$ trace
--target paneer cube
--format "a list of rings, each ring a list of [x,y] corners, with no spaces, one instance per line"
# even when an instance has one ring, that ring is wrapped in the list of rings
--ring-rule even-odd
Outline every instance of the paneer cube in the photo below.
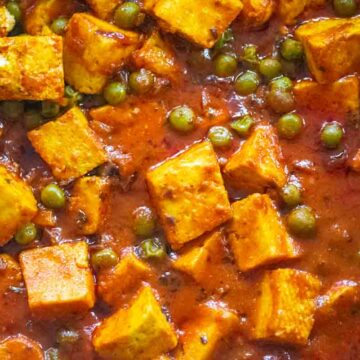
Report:
[[[273,14],[275,7],[275,0],[243,0],[243,9],[241,13],[240,18],[249,28],[258,28],[262,26],[268,22]]]
[[[15,24],[15,19],[10,13],[7,9],[6,6],[0,6],[0,37],[5,37],[14,28]]]
[[[230,218],[231,212],[229,201],[223,182],[216,156],[210,142],[206,141],[194,145],[185,151],[150,170],[147,174],[147,181],[151,197],[156,208],[168,240],[173,249],[178,249],[184,244],[215,228]]]
[[[33,146],[43,159],[50,167],[55,177],[60,180],[71,180],[85,174],[106,161],[106,155],[100,143],[90,128],[87,120],[80,108],[74,107],[63,115],[55,120],[47,123],[39,128],[33,130],[28,133],[28,137]]]
[[[272,271],[267,271],[262,281],[260,293],[254,313],[254,325],[253,338],[258,339],[298,345],[305,345],[312,329],[314,323],[315,303],[315,298],[320,291],[321,283],[316,277],[309,273],[293,269],[280,269]]]
[[[239,14],[242,8],[242,2],[239,0],[194,0],[190,1],[184,0],[144,0],[144,7],[157,17],[160,25],[164,30],[173,33],[178,33],[186,38],[190,41],[205,48],[211,48],[215,43],[219,37]]]
[[[31,220],[37,214],[37,204],[31,189],[25,182],[14,174],[8,171],[4,166],[0,165],[0,208],[1,212],[0,223],[1,228],[0,239],[0,247],[6,244],[16,232],[20,228]]]
[[[0,343],[0,360],[43,360],[44,358],[43,352],[39,343],[22,335],[12,336],[13,337],[8,338]]]
[[[216,264],[218,260],[218,254],[222,254],[223,243],[222,245],[223,235],[221,231],[216,231],[206,237],[202,246],[194,246],[180,255],[173,263],[173,267],[178,270],[182,271],[192,276],[195,280],[199,282],[206,281],[209,275],[209,268]]]
[[[314,111],[324,111],[348,114],[359,114],[359,81],[357,76],[349,76],[329,84],[320,84],[314,81],[308,80],[303,80],[296,83],[293,90],[295,95],[296,101],[298,106]]]
[[[144,287],[141,290],[129,307],[130,308],[121,309],[103,321],[101,325],[95,331],[93,337],[93,344],[96,351],[103,359],[142,360],[153,359],[162,354],[171,350],[177,346],[177,336],[172,326],[167,320],[161,309],[161,307],[150,287]]]
[[[26,36],[8,37],[0,38],[0,100],[58,100],[63,96],[64,90],[64,78],[62,58],[62,38],[59,36]]]
[[[360,70],[360,17],[340,19],[325,19],[308,22],[298,27],[295,32],[296,36],[303,44],[309,69],[316,80],[320,83],[328,83],[333,82],[346,75],[352,74]]]
[[[224,308],[219,304],[213,302],[199,306],[199,312],[181,328],[183,334],[180,340],[180,345],[175,355],[177,360],[208,360],[213,358],[213,353],[219,341],[224,338],[237,327],[239,321],[236,315],[231,311]]]
[[[64,64],[65,80],[79,91],[86,94],[95,94],[101,92],[107,81],[125,62],[135,49],[136,50],[141,44],[141,36],[135,32],[122,30],[107,22],[85,13],[75,13],[70,20],[64,39]]]
[[[117,6],[123,2],[123,0],[86,0],[86,1],[97,16],[98,17],[106,20],[110,18],[114,11]]]
[[[279,143],[276,135],[272,126],[258,126],[237,152],[230,157],[225,167],[224,171],[233,186],[236,188],[258,192],[264,192],[269,187],[276,187],[280,188],[284,186],[287,180],[286,170],[282,162],[282,155]]]
[[[145,68],[162,77],[166,78],[177,83],[179,80],[181,70],[174,53],[169,44],[166,43],[161,37],[159,33],[155,31],[144,43],[141,49],[138,50],[133,53],[133,61],[138,68]]]
[[[325,5],[326,0],[278,0],[278,8],[279,14],[282,19],[286,25],[291,25],[295,23],[297,19],[306,9],[311,8],[316,8]]]
[[[253,194],[248,197],[232,204],[233,214],[233,218],[228,229],[228,235],[231,246],[238,268],[242,271],[247,271],[264,265],[294,258],[299,256],[299,250],[289,235],[270,197],[266,194]]]
[[[88,177],[83,177],[77,180],[74,186],[70,200],[70,205],[69,207],[70,215],[74,221],[78,229],[79,234],[86,235],[90,235],[96,233],[98,230],[104,217],[105,209],[105,198],[107,194],[108,184],[105,180],[97,176],[86,176]]]
[[[9,290],[9,286],[20,287],[22,280],[22,276],[21,269],[18,263],[10,255],[6,254],[0,254],[0,296],[5,295]]]
[[[86,311],[93,307],[95,301],[93,277],[89,265],[89,260],[88,245],[84,242],[69,243],[47,247],[33,249],[25,251],[20,254],[20,262],[27,290],[29,307],[33,314],[41,318],[49,318],[60,317]]]
[[[41,227],[54,227],[56,224],[57,219],[56,216],[52,210],[44,209],[42,209],[38,211],[37,215],[33,218],[32,222],[37,225]]]
[[[122,302],[123,296],[131,290],[141,285],[143,281],[148,279],[152,276],[152,271],[149,265],[137,258],[134,253],[131,252],[124,255],[118,264],[110,272],[100,273],[98,281],[98,292],[101,298],[109,305],[116,306]]]

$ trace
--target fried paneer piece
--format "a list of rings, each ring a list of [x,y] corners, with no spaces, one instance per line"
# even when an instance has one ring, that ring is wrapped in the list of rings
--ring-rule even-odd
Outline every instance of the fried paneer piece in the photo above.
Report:
[[[276,187],[280,188],[285,185],[287,178],[285,167],[282,163],[282,158],[281,149],[276,135],[272,126],[258,126],[237,152],[230,157],[225,167],[224,171],[234,187],[236,188],[258,192],[262,192],[269,187]]]
[[[151,288],[147,286],[142,288],[128,308],[121,309],[103,321],[99,327],[95,330],[93,337],[93,344],[96,351],[103,359],[144,360],[153,359],[175,348],[177,344],[177,336],[172,326],[167,320]]]
[[[200,305],[198,313],[194,315],[193,319],[184,324],[181,330],[183,334],[180,340],[180,345],[177,350],[175,356],[177,360],[207,360],[212,359],[213,353],[219,341],[227,336],[231,331],[235,329],[239,322],[238,318],[234,313],[215,302],[210,302],[206,304]]]
[[[228,228],[228,235],[231,246],[238,268],[242,271],[248,271],[260,266],[294,258],[299,256],[299,250],[289,235],[270,197],[266,194],[256,194],[251,195],[244,199],[236,202],[232,204],[233,214],[233,218]]]
[[[4,166],[0,165],[0,209],[1,213],[0,220],[1,231],[0,236],[0,246],[5,245],[18,230],[35,216],[37,212],[37,203],[32,192],[32,190],[24,181],[14,174],[7,170]]]
[[[95,94],[101,92],[107,81],[112,74],[121,68],[121,67],[130,56],[141,44],[141,36],[135,32],[123,30],[107,22],[85,13],[76,13],[70,19],[64,39],[64,64],[65,80],[79,91],[86,94]]]
[[[243,0],[243,9],[241,13],[240,18],[249,28],[256,28],[260,27],[268,22],[273,14],[275,9],[275,5],[276,5],[274,0]]]
[[[339,113],[339,112],[347,114],[359,114],[359,81],[357,76],[349,76],[329,84],[320,84],[314,81],[308,80],[303,80],[296,83],[293,90],[296,100],[298,106],[317,111],[326,111]]]
[[[14,258],[7,254],[0,254],[0,296],[5,295],[11,286],[18,287],[22,281],[22,275],[20,266]]]
[[[0,356],[1,360],[44,360],[44,356],[40,344],[35,341],[30,339],[23,335],[19,335],[8,338],[0,343]]]
[[[298,27],[295,32],[296,36],[303,44],[309,69],[316,81],[322,84],[333,82],[346,75],[352,74],[360,70],[360,17],[340,19],[325,19],[308,22]]]
[[[64,78],[62,58],[62,54],[63,48],[61,36],[32,36],[25,35],[21,36],[0,38],[0,100],[58,100],[63,96],[64,90]]]
[[[324,6],[327,0],[278,0],[278,9],[280,17],[282,18],[285,24],[290,25],[294,24],[299,16],[308,8],[314,8]]]
[[[30,309],[36,317],[50,319],[69,315],[86,311],[93,307],[95,301],[93,277],[89,265],[89,256],[88,247],[85,242],[80,242],[76,243],[69,243],[23,251],[20,255],[20,263],[25,281],[28,295],[28,301]]]
[[[205,48],[211,48],[215,43],[219,37],[239,14],[243,6],[241,0],[194,0],[190,1],[186,0],[144,0],[144,8],[154,14],[158,21],[160,26],[166,31],[173,33],[178,33],[190,41]]]
[[[105,203],[104,203],[108,188],[108,183],[103,179],[97,176],[87,176],[81,178],[76,181],[71,195],[69,209],[70,215],[75,222],[78,229],[79,234],[86,235],[90,235],[97,232],[104,216],[105,210]]]
[[[7,9],[6,6],[0,6],[0,37],[5,37],[14,28],[15,24],[15,19],[10,13]]]
[[[104,19],[106,20],[110,18],[116,7],[124,1],[122,0],[86,0],[86,1],[94,12],[99,18]]]
[[[314,321],[315,305],[315,298],[320,291],[321,283],[316,277],[309,273],[293,269],[280,269],[272,271],[267,271],[262,281],[259,297],[254,312],[254,329],[252,335],[254,339],[258,339],[298,345],[305,345],[312,329]]]
[[[71,180],[85,174],[106,161],[106,155],[100,143],[91,129],[85,116],[78,107],[74,107],[58,118],[54,121],[49,122],[34,130],[28,132],[28,137],[34,148],[40,155],[43,160],[48,164],[52,171],[54,176],[59,180]]]
[[[174,82],[178,82],[181,75],[181,70],[174,53],[169,44],[166,43],[158,32],[154,31],[139,50],[135,51],[132,56],[134,64],[139,68],[145,68],[160,76],[168,79]]]
[[[184,244],[215,228],[230,218],[231,212],[229,201],[223,182],[216,156],[210,142],[205,141],[192,146],[185,151],[153,168],[147,174],[147,181],[150,194],[169,242],[173,249],[178,249]]]
[[[146,280],[151,276],[152,272],[151,267],[138,258],[134,253],[131,252],[124,255],[116,266],[109,272],[99,274],[98,283],[98,292],[101,298],[108,304],[114,306],[120,304],[124,295],[129,291],[138,287]]]

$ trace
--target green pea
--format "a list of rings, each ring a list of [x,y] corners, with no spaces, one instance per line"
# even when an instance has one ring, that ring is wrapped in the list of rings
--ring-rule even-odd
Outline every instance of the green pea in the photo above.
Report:
[[[287,224],[291,232],[296,235],[303,237],[309,237],[315,234],[316,226],[316,218],[314,213],[312,209],[307,206],[303,205],[297,207],[291,211],[287,218]]]
[[[56,209],[63,208],[65,205],[65,201],[66,201],[64,192],[57,184],[51,183],[42,189],[41,194],[41,201],[43,205],[50,209]]]
[[[289,38],[283,41],[280,46],[280,52],[282,56],[285,60],[291,61],[295,61],[300,60],[303,58],[304,54],[303,46],[302,45],[299,41]]]
[[[92,254],[91,259],[92,266],[96,269],[103,268],[101,269],[108,268],[115,266],[119,261],[119,257],[118,256],[113,249],[109,248],[104,249],[96,252]]]
[[[147,93],[153,88],[154,84],[155,81],[154,76],[150,71],[143,69],[139,70],[141,71],[132,72],[129,78],[129,86],[132,91],[137,94],[143,94]]]
[[[24,123],[27,130],[32,130],[38,127],[43,124],[43,119],[39,111],[34,110],[30,110],[24,113]]]
[[[341,142],[341,141],[343,137],[344,133],[343,129],[340,124],[339,124],[335,122],[334,122],[324,125],[321,131],[321,140],[323,144],[326,148],[333,149],[337,148]]]
[[[168,117],[168,120],[172,128],[180,132],[186,133],[189,132],[194,129],[195,125],[195,115],[192,109],[186,105],[185,105],[174,108],[171,112]]]
[[[295,113],[289,113],[284,115],[278,120],[277,125],[277,129],[280,136],[280,137],[288,139],[292,139],[298,135],[301,131],[304,125],[303,120],[300,116]]]
[[[285,204],[290,207],[294,207],[300,204],[302,200],[301,191],[298,186],[295,185],[295,184],[289,183],[282,188],[281,192],[281,196]]]
[[[259,66],[259,71],[264,77],[268,79],[272,79],[280,75],[281,71],[281,64],[278,59],[266,58],[260,61]]]
[[[78,331],[67,329],[59,329],[56,335],[56,339],[57,343],[61,346],[67,346],[72,345],[79,341],[80,339],[80,335]]]
[[[24,113],[24,104],[23,102],[13,101],[3,101],[1,104],[1,110],[5,117],[12,119],[16,118],[20,116]]]
[[[155,217],[152,211],[149,207],[145,206],[142,206],[138,208],[133,212],[133,220],[134,218],[133,225],[134,231],[136,235],[141,236],[148,237],[152,235],[155,229],[156,224],[155,223]]]
[[[211,127],[208,133],[208,139],[210,140],[214,147],[223,148],[228,147],[231,145],[233,137],[230,131],[226,128],[222,126],[214,126],[212,127]]]
[[[350,17],[356,14],[358,6],[356,0],[333,0],[333,5],[335,12],[338,16],[345,17]]]
[[[51,25],[51,29],[55,34],[59,35],[63,35],[65,32],[67,28],[68,23],[68,19],[64,17],[59,17],[53,21]]]
[[[220,54],[215,58],[214,63],[215,70],[215,74],[220,77],[228,77],[234,75],[237,69],[238,63],[237,64],[237,60],[234,56],[227,54]]]
[[[51,101],[43,101],[42,104],[42,108],[41,112],[44,117],[46,118],[50,118],[54,117],[58,115],[60,111],[60,105]]]
[[[246,115],[236,120],[231,123],[231,128],[237,132],[237,134],[241,136],[241,137],[245,137],[249,135],[250,131],[250,130],[255,123],[254,119],[249,115]]]
[[[76,104],[82,100],[82,95],[74,89],[69,85],[66,85],[65,88],[64,92],[64,96],[68,99],[68,106],[71,107],[75,106]]]
[[[259,77],[256,72],[250,71],[246,71],[246,72],[242,74],[237,77],[234,84],[235,90],[239,95],[244,96],[254,93],[255,93],[260,83],[260,81]]]
[[[22,11],[19,5],[16,1],[9,1],[6,6],[6,7],[10,14],[14,17],[16,22],[18,22],[21,20],[22,16]]]
[[[37,230],[35,224],[31,223],[27,223],[22,227],[18,230],[15,236],[15,240],[18,244],[22,245],[26,245],[34,241],[37,235]]]
[[[292,81],[289,77],[283,76],[281,76],[271,81],[270,86],[271,91],[281,90],[286,91],[290,91],[293,89],[293,85]]]
[[[45,360],[60,360],[60,354],[58,349],[56,348],[50,348],[45,351]]]
[[[257,48],[255,45],[249,44],[244,46],[243,51],[241,58],[241,59],[244,63],[252,68],[257,64],[259,63],[259,58],[257,52]]]
[[[140,6],[133,2],[124,2],[122,5],[118,6],[116,10],[115,9],[114,20],[116,25],[121,28],[126,29],[131,29],[138,25],[138,18],[140,14]]]
[[[140,256],[143,258],[148,259],[155,258],[160,259],[158,258],[163,258],[166,254],[165,248],[161,241],[157,238],[153,238],[145,240],[140,244],[139,248],[140,250]]]
[[[274,90],[271,90],[268,95],[267,98],[267,102],[273,111],[277,113],[282,114],[290,112],[294,109],[295,105],[295,100],[293,95],[291,92],[283,90],[284,89],[278,89]]]
[[[126,86],[120,82],[113,82],[106,87],[103,94],[106,101],[111,105],[117,105],[123,102],[127,96],[126,91]]]

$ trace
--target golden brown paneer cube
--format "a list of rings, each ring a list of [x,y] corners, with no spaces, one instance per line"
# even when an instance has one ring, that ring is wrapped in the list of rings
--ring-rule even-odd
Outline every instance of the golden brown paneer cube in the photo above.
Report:
[[[0,6],[0,37],[8,36],[6,35],[14,28],[15,24],[15,19],[10,13],[7,9],[6,6]]]
[[[114,11],[117,6],[123,2],[123,0],[86,0],[86,1],[97,16],[98,17],[106,20],[110,18]]]
[[[279,14],[285,24],[290,25],[294,24],[299,16],[308,8],[314,8],[323,6],[326,2],[326,0],[278,0],[278,8]]]
[[[77,227],[79,234],[86,235],[90,235],[97,232],[103,219],[106,208],[105,207],[105,199],[107,194],[108,186],[107,181],[97,176],[88,176],[80,178],[76,181],[74,186],[70,200],[69,212]]]
[[[240,18],[249,28],[257,28],[262,26],[268,22],[273,14],[275,9],[275,5],[276,5],[274,0],[243,0],[243,9],[241,13]]]
[[[79,107],[74,107],[58,118],[54,121],[49,122],[34,130],[28,132],[28,137],[34,148],[40,155],[43,160],[48,164],[52,171],[54,176],[59,180],[71,180],[85,174],[106,161],[106,155],[100,143],[91,129],[85,116]]]
[[[186,0],[144,0],[144,8],[149,11],[157,17],[160,26],[166,31],[173,33],[178,33],[190,41],[205,48],[211,48],[215,43],[219,37],[227,28],[237,16],[240,12],[243,6],[241,0],[194,0],[190,1]]]
[[[293,269],[279,269],[271,271],[267,271],[262,281],[261,285],[260,294],[254,312],[254,323],[253,338],[258,339],[298,345],[305,345],[312,329],[314,323],[315,303],[315,298],[320,291],[321,283],[316,277],[309,273]]]
[[[0,343],[0,360],[44,360],[43,352],[39,343],[23,335],[20,334],[15,336],[8,338]]]
[[[0,246],[5,245],[11,238],[22,226],[31,221],[37,212],[37,203],[32,192],[32,189],[20,178],[6,169],[3,165],[0,165],[0,209],[1,213],[0,222],[1,229],[0,238]]]
[[[198,313],[194,315],[193,319],[184,324],[185,325],[181,328],[183,336],[180,339],[180,345],[175,355],[177,360],[208,360],[213,358],[213,354],[219,341],[224,338],[237,327],[239,321],[236,315],[231,311],[224,308],[219,304],[215,303],[210,303],[208,304],[200,305]]]
[[[0,254],[0,296],[5,294],[9,291],[9,287],[13,286],[15,287],[19,287],[22,281],[22,276],[21,269],[19,265],[16,260],[7,254]]]
[[[215,153],[210,142],[206,141],[196,144],[147,172],[147,181],[150,194],[169,242],[173,249],[178,249],[186,243],[213,229],[230,218],[231,214],[231,209]]]
[[[135,51],[132,56],[134,64],[139,68],[145,68],[160,76],[175,82],[179,81],[179,77],[181,76],[181,70],[174,53],[169,44],[166,43],[158,32],[154,31],[139,50]]]
[[[228,235],[231,246],[238,268],[242,271],[247,271],[264,265],[294,258],[299,256],[299,250],[289,235],[269,195],[256,193],[251,195],[244,199],[236,202],[232,204],[233,214],[233,218],[228,228]]]
[[[76,243],[68,243],[47,247],[39,248],[23,251],[20,255],[20,262],[27,290],[29,307],[33,314],[41,318],[47,318],[60,317],[86,311],[93,307],[95,301],[93,276],[89,266],[89,256],[88,247],[85,242],[78,242]]]
[[[331,83],[346,75],[352,74],[360,70],[360,17],[340,19],[325,19],[308,22],[298,27],[295,32],[296,36],[303,44],[309,69],[316,81],[320,83]]]
[[[349,76],[329,84],[320,84],[314,81],[308,80],[302,80],[296,83],[293,89],[297,105],[310,110],[336,112],[336,113],[355,114],[359,113],[359,81],[357,76]]]
[[[200,246],[194,246],[180,255],[173,263],[173,267],[178,270],[182,271],[188,274],[193,277],[196,281],[201,282],[206,280],[209,274],[209,267],[213,266],[217,259],[217,255],[221,254],[223,245],[222,246],[223,235],[221,231],[215,231],[206,237],[203,244]]]
[[[0,100],[58,100],[63,96],[64,90],[64,78],[62,56],[62,38],[59,36],[32,36],[25,35],[21,36],[0,38]]]
[[[177,337],[172,325],[167,320],[161,309],[161,307],[150,287],[147,286],[142,288],[128,308],[121,309],[103,321],[99,327],[95,330],[93,337],[93,344],[96,351],[103,359],[142,360],[153,359],[175,348],[177,344]]]
[[[41,227],[54,227],[56,224],[57,219],[56,216],[52,210],[44,209],[40,209],[37,214],[33,219],[32,222],[37,225]]]
[[[79,91],[86,94],[95,94],[101,92],[107,81],[125,62],[130,56],[141,44],[141,36],[135,32],[122,30],[107,22],[85,13],[76,13],[70,19],[64,39],[64,64],[65,80]]]
[[[286,170],[282,162],[282,155],[279,143],[273,127],[269,126],[258,126],[247,140],[243,144],[239,150],[230,157],[225,167],[224,171],[233,186],[236,188],[258,192],[264,192],[266,188],[271,187],[282,188],[285,184],[287,179]]]
[[[98,292],[101,298],[109,305],[116,306],[122,302],[123,296],[131,290],[140,286],[142,282],[150,278],[152,273],[151,267],[141,260],[132,252],[131,252],[124,255],[116,266],[110,272],[100,273],[98,279]]]

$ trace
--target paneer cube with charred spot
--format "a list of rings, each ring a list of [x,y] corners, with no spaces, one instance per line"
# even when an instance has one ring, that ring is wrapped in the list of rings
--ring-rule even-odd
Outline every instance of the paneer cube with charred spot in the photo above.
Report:
[[[23,251],[20,255],[20,263],[25,281],[28,295],[28,301],[31,312],[36,316],[40,318],[51,319],[70,315],[74,313],[81,313],[93,308],[95,301],[93,277],[89,265],[89,256],[88,247],[85,242],[79,242],[77,243],[69,243],[47,247],[39,248]]]
[[[20,287],[22,280],[22,275],[20,266],[14,258],[7,254],[0,254],[0,297],[4,295],[9,291],[11,286],[16,287]]]
[[[0,360],[44,360],[44,356],[43,352],[39,343],[25,336],[20,334],[6,339],[0,343]]]
[[[209,275],[209,267],[215,265],[219,259],[217,258],[219,253],[221,255],[222,251],[223,243],[222,245],[223,235],[221,231],[216,231],[206,237],[203,244],[200,246],[194,246],[180,255],[173,263],[173,267],[178,270],[182,271],[192,276],[195,280],[199,282],[206,281]]]
[[[190,41],[205,48],[211,48],[215,43],[219,37],[227,28],[237,16],[240,12],[243,6],[241,0],[194,0],[190,1],[184,0],[144,0],[144,8],[154,14],[158,21],[160,26],[166,31],[173,33],[178,33]]]
[[[240,16],[241,21],[245,24],[250,28],[258,28],[262,26],[268,22],[273,14],[276,4],[274,0],[243,0],[243,9]]]
[[[14,28],[15,24],[15,18],[10,13],[7,9],[6,6],[0,6],[0,37],[8,36],[6,35]]]
[[[69,212],[78,230],[78,233],[84,235],[90,235],[97,232],[103,220],[105,209],[105,200],[108,188],[108,183],[103,179],[97,176],[87,176],[81,178],[76,181],[74,186],[70,200]]]
[[[266,194],[253,194],[248,197],[232,204],[233,214],[233,218],[228,228],[228,235],[231,246],[238,268],[242,271],[248,271],[260,266],[294,258],[299,256],[299,250],[289,235],[270,197]]]
[[[259,295],[253,316],[254,323],[253,338],[255,339],[285,343],[297,345],[305,345],[312,329],[314,323],[315,303],[315,299],[318,295],[321,287],[321,283],[316,277],[309,273],[293,269],[277,269],[279,270],[267,271],[262,281]]]
[[[296,36],[303,44],[309,69],[316,81],[320,83],[331,83],[346,75],[352,74],[360,70],[360,17],[340,19],[323,19],[314,21],[310,21],[298,27],[295,32]]]
[[[86,0],[90,7],[93,11],[99,18],[104,19],[106,20],[110,18],[114,11],[117,6],[123,2],[123,0]]]
[[[63,115],[55,120],[47,123],[36,129],[29,132],[28,137],[33,146],[43,159],[50,167],[55,177],[59,180],[71,180],[85,174],[106,161],[106,155],[100,143],[91,129],[85,116],[79,108],[74,107]]]
[[[38,211],[37,204],[31,189],[25,182],[14,174],[7,170],[4,166],[0,165],[0,224],[1,228],[0,239],[0,246],[5,245],[15,234],[22,226],[31,221]]]
[[[103,321],[99,327],[95,330],[93,337],[93,344],[96,351],[103,359],[142,360],[153,359],[175,348],[177,344],[177,337],[172,325],[168,321],[162,311],[159,303],[150,287],[147,286],[142,288],[128,308],[121,309]]]
[[[75,13],[70,20],[64,39],[64,64],[65,80],[79,91],[86,94],[95,94],[101,92],[107,81],[115,72],[119,70],[135,49],[141,46],[141,39],[140,35],[134,32],[120,29],[113,25],[105,21],[98,19],[91,15],[84,13]]]
[[[215,302],[210,302],[207,304],[200,305],[198,313],[194,315],[192,319],[185,323],[181,330],[183,335],[180,339],[180,345],[175,355],[177,360],[209,360],[213,358],[213,354],[219,341],[227,336],[232,331],[236,328],[239,323],[237,316],[231,311],[223,307],[222,305]]]
[[[231,209],[215,153],[209,141],[205,141],[194,145],[156,167],[149,170],[147,174],[147,181],[150,194],[169,242],[173,249],[178,249],[188,242],[213,229],[230,218],[231,214]]]
[[[325,5],[326,0],[278,0],[278,8],[279,14],[282,19],[286,25],[291,25],[295,23],[297,19],[306,9],[311,8],[316,8]]]
[[[109,305],[116,306],[121,303],[125,294],[131,290],[140,286],[142,282],[150,278],[152,274],[152,270],[148,264],[137,258],[137,256],[131,252],[124,255],[116,266],[108,272],[99,273],[98,284],[98,292],[101,298]]]
[[[58,100],[64,95],[64,78],[62,56],[63,46],[61,36],[32,36],[24,35],[22,36],[0,38],[0,100]]]
[[[230,157],[225,167],[224,171],[231,183],[235,188],[258,192],[264,192],[266,188],[271,187],[281,188],[285,185],[287,178],[285,167],[282,163],[282,156],[280,146],[276,135],[272,126],[258,126],[237,152]]]

